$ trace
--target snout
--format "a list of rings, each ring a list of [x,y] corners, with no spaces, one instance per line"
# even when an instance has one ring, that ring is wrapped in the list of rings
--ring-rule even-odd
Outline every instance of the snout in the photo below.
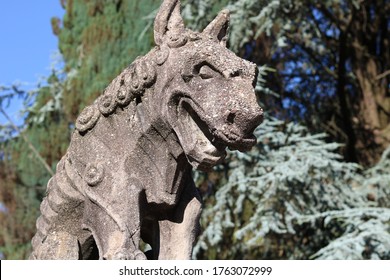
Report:
[[[252,135],[257,126],[261,124],[263,120],[263,111],[261,107],[256,104],[256,106],[248,107],[250,108],[245,108],[245,107],[240,110],[236,108],[228,111],[226,115],[226,123],[230,125],[239,131],[240,131],[243,136],[247,136]]]
[[[263,120],[263,109],[256,104],[256,106],[248,107],[241,107],[241,109],[236,108],[226,111],[224,123],[221,127],[215,131],[216,136],[220,139],[232,150],[249,151],[256,143],[256,138],[253,133],[257,126],[260,125]]]

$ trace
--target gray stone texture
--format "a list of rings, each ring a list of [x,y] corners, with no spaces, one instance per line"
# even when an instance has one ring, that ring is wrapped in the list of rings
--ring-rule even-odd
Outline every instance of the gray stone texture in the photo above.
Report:
[[[155,21],[154,34],[156,47],[143,57],[138,58],[117,77],[112,82],[92,105],[84,109],[78,118],[68,151],[58,164],[56,173],[48,183],[47,194],[41,205],[41,215],[37,221],[37,232],[32,241],[33,249],[30,259],[147,259],[190,259],[194,242],[199,230],[199,218],[201,211],[201,199],[191,176],[192,167],[206,172],[225,158],[226,149],[248,151],[257,142],[252,132],[262,122],[262,110],[258,105],[253,86],[256,79],[257,66],[240,58],[226,48],[230,12],[224,10],[200,33],[186,29],[180,14],[180,0],[164,0]],[[153,248],[145,254],[139,248],[141,238]]]

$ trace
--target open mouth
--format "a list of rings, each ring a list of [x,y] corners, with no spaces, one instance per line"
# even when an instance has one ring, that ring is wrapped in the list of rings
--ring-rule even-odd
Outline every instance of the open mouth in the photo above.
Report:
[[[216,127],[211,124],[211,118],[191,99],[187,97],[181,97],[178,106],[178,112],[181,116],[179,117],[181,124],[180,126],[181,134],[180,140],[187,155],[189,162],[197,168],[200,169],[209,169],[220,162],[226,155],[226,150],[227,146],[231,150],[235,150],[246,151],[252,148],[256,141],[254,134],[244,137],[235,129],[239,130],[232,124],[225,123],[220,127]],[[184,139],[187,143],[182,143]]]
[[[204,120],[200,118],[198,113],[193,109],[194,105],[192,101],[182,98],[179,104],[179,107],[181,111],[182,131],[186,134],[186,143],[182,143],[183,146],[187,146],[187,151],[184,149],[190,163],[199,169],[208,170],[223,160],[226,155],[226,148],[227,146],[217,139],[213,133],[213,129],[210,128]]]
[[[252,134],[243,136],[236,127],[230,124],[224,124],[220,127],[216,127],[211,124],[206,118],[201,118],[200,115],[205,115],[204,112],[199,112],[199,106],[196,106],[192,100],[188,100],[187,98],[183,98],[180,103],[183,109],[185,109],[189,115],[196,125],[210,142],[213,145],[220,150],[225,150],[227,146],[231,150],[247,151],[251,149],[256,143],[256,137]]]

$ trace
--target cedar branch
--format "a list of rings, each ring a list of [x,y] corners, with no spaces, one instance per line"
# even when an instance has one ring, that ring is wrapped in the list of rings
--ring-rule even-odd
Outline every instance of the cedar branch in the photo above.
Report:
[[[54,175],[53,171],[44,159],[39,153],[34,146],[24,134],[17,126],[12,120],[2,107],[0,105],[0,111],[5,117],[9,122],[14,129],[16,130],[26,143],[27,144],[29,148],[43,165],[49,174],[52,176]]]

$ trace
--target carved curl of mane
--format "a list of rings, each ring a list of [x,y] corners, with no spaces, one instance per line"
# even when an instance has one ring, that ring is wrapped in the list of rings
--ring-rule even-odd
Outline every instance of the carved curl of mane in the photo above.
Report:
[[[84,133],[93,128],[101,116],[107,117],[113,113],[118,107],[125,108],[134,100],[142,97],[146,89],[151,88],[154,84],[156,80],[157,74],[156,68],[157,66],[153,59],[149,59],[145,56],[136,59],[132,64],[122,71],[120,75],[112,81],[110,85],[105,89],[103,94],[95,100],[93,104],[85,108],[77,119],[75,124],[76,128],[80,133]]]

